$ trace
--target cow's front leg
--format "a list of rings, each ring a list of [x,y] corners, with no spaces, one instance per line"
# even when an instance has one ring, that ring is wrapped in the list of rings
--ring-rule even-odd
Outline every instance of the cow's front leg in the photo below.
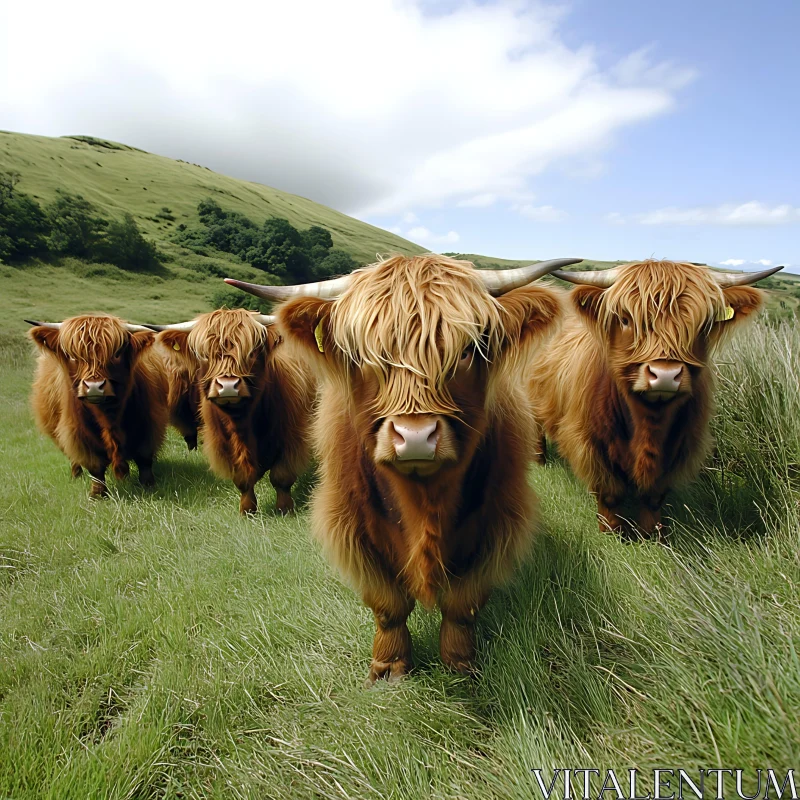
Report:
[[[545,465],[547,462],[547,440],[544,428],[537,423],[536,428],[536,450],[534,457],[535,462],[541,465]]]
[[[154,486],[155,481],[152,469],[153,462],[152,458],[143,458],[145,457],[135,459],[139,474],[139,481],[142,486],[150,487]]]
[[[236,482],[236,485],[241,494],[239,509],[240,515],[254,515],[257,510],[257,501],[253,482],[247,480],[240,482]]]
[[[668,531],[662,522],[662,507],[667,493],[656,493],[643,496],[640,500],[641,504],[637,516],[637,525],[644,534],[649,535],[656,534],[657,538],[667,535]]]
[[[622,499],[619,495],[609,493],[597,492],[597,512],[600,531],[623,531],[624,525],[623,519],[619,514],[620,506]]]
[[[364,602],[373,612],[376,624],[376,631],[373,643],[373,652],[365,687],[370,689],[379,678],[387,678],[389,683],[397,683],[412,668],[412,644],[406,621],[416,602],[400,587],[387,581],[381,585],[370,589],[364,595]]]
[[[82,474],[82,468],[80,464],[72,462],[71,465],[71,474],[72,478],[79,478]]]
[[[443,594],[440,601],[442,616],[439,639],[440,647],[440,655],[444,664],[457,672],[464,674],[471,672],[476,650],[475,639],[475,628],[478,613],[488,598],[488,590],[468,584],[462,587],[452,585]]]

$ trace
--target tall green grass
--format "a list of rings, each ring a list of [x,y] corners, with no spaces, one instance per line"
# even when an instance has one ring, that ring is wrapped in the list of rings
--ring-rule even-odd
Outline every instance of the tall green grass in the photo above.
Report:
[[[697,483],[670,498],[675,530],[667,546],[651,542],[628,544],[598,531],[592,499],[560,462],[530,471],[541,501],[543,525],[529,559],[510,585],[495,593],[479,621],[479,671],[474,679],[451,675],[437,661],[437,615],[416,610],[410,621],[418,668],[398,687],[360,688],[370,657],[372,617],[332,573],[308,537],[306,503],[314,476],[307,479],[295,519],[275,517],[268,483],[259,487],[260,513],[254,521],[237,517],[235,489],[210,475],[201,457],[172,435],[157,468],[158,487],[146,493],[134,481],[114,485],[108,502],[89,502],[85,482],[71,482],[67,461],[32,427],[26,403],[32,360],[10,343],[0,385],[0,454],[5,472],[0,488],[0,798],[479,798],[483,800],[539,797],[532,768],[796,768],[800,760],[800,562],[797,473],[800,393],[794,373],[800,357],[799,329],[756,325],[739,335],[720,355],[716,453]]]

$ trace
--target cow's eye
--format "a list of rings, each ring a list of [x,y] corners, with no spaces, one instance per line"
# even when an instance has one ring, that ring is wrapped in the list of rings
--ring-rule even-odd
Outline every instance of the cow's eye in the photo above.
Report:
[[[620,317],[620,322],[622,326],[623,330],[629,328],[630,324],[630,318],[624,315]]]
[[[472,347],[465,348],[460,357],[459,363],[459,367],[464,368],[469,367],[472,361],[474,353],[474,348]]]

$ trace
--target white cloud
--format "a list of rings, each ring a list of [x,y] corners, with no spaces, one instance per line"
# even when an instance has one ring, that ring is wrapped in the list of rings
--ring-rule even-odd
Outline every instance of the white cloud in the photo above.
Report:
[[[742,265],[745,263],[745,259],[737,259],[731,258],[720,262],[720,265],[725,266],[730,266],[737,267]]]
[[[605,215],[605,219],[609,224],[618,225],[626,225],[626,220],[623,215],[619,212],[611,212]]]
[[[497,195],[490,192],[472,196],[464,199],[457,202],[457,206],[462,207],[467,207],[482,208],[492,206],[497,200]]]
[[[410,211],[403,214],[402,221],[407,224],[414,224],[419,222],[419,218],[412,212]]]
[[[738,205],[726,204],[715,207],[701,207],[682,209],[671,207],[633,216],[633,219],[643,225],[702,225],[725,226],[768,226],[800,223],[800,208],[784,204],[771,207],[759,202],[753,201]]]
[[[447,3],[435,14],[423,0],[296,0],[290,3],[235,2],[222,15],[216,5],[140,0],[134,13],[125,5],[109,3],[102,14],[82,15],[63,2],[44,0],[39,3],[0,3],[0,30],[16,31],[0,49],[0,117],[4,128],[54,135],[84,133],[116,140],[296,192],[353,213],[394,213],[455,203],[480,207],[490,198],[519,201],[533,177],[548,167],[592,163],[622,129],[672,110],[676,93],[691,77],[691,71],[654,60],[646,49],[633,53],[610,70],[600,70],[592,47],[569,46],[558,33],[559,14],[542,5],[512,1]]]
[[[772,266],[773,263],[772,260],[762,259],[760,259],[753,263],[756,263],[763,266],[768,267]]]
[[[425,245],[456,244],[460,239],[459,234],[452,230],[445,234],[441,235],[434,234],[427,227],[419,226],[411,229],[406,232],[405,237],[406,238],[420,244]]]
[[[521,215],[535,222],[548,223],[553,223],[562,221],[567,218],[567,213],[550,205],[536,206],[529,204],[514,207]]]

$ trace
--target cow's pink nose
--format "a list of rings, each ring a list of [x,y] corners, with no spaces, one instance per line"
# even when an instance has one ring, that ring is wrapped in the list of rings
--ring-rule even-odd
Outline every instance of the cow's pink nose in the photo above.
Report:
[[[423,418],[417,422],[406,418],[402,422],[392,421],[392,437],[396,455],[398,460],[434,460],[439,436],[439,422],[435,419]]]
[[[647,377],[650,391],[677,392],[680,387],[681,377],[683,370],[683,365],[664,367],[653,364],[649,364],[647,368]]]
[[[240,378],[216,378],[217,390],[218,390],[217,397],[238,397],[239,393],[237,386],[240,382]]]
[[[103,387],[107,381],[104,380],[94,381],[84,380],[85,390],[85,395],[88,397],[99,396],[103,396]]]

